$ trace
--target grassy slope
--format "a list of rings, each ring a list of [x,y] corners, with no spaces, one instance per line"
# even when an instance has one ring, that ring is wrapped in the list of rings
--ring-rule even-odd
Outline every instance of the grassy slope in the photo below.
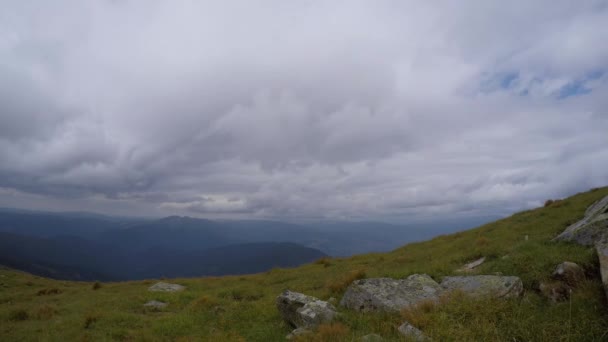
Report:
[[[188,287],[184,292],[169,294],[150,293],[145,289],[155,281],[143,281],[103,284],[95,291],[92,284],[51,280],[5,269],[0,269],[0,341],[71,340],[212,340],[281,341],[291,329],[280,319],[274,304],[275,297],[283,290],[289,289],[327,299],[333,296],[339,299],[351,279],[364,275],[368,277],[402,277],[415,273],[428,273],[438,281],[466,262],[485,255],[489,260],[479,268],[479,273],[490,274],[496,272],[519,276],[523,279],[526,292],[523,299],[472,301],[461,297],[453,298],[438,306],[424,305],[414,310],[397,314],[360,314],[344,311],[339,323],[323,327],[314,338],[318,340],[353,340],[368,333],[377,333],[388,339],[399,340],[395,330],[405,317],[437,341],[491,340],[496,341],[591,341],[608,339],[608,313],[605,296],[597,272],[597,260],[592,249],[565,243],[553,243],[549,240],[583,215],[585,209],[596,200],[608,194],[608,187],[577,195],[548,207],[519,213],[508,218],[467,231],[438,237],[429,241],[407,245],[390,253],[361,255],[350,258],[326,260],[294,269],[276,269],[259,275],[173,280]],[[582,287],[574,292],[571,302],[552,304],[533,290],[538,282],[549,277],[554,266],[565,260],[574,261],[584,266],[592,276]],[[161,311],[145,310],[141,304],[154,299],[170,302],[169,308]],[[36,295],[42,289],[59,289],[59,294]]]

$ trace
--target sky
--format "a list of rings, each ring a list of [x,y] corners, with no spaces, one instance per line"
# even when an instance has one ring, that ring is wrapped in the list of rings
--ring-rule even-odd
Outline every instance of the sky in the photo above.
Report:
[[[183,215],[214,218],[307,219],[410,221],[511,214],[516,211],[542,205],[547,198],[558,198],[608,184],[608,1],[537,0],[491,1],[303,0],[211,1],[161,0],[0,0],[0,206],[52,210],[74,210],[138,216]]]

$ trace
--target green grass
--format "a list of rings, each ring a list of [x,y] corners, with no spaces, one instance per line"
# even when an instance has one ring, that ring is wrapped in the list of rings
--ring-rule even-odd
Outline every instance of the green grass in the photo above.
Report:
[[[291,329],[281,320],[274,303],[276,296],[286,289],[301,292],[327,300],[331,297],[340,299],[349,281],[362,277],[403,277],[416,273],[427,273],[437,280],[452,273],[466,262],[485,256],[487,260],[475,273],[516,275],[523,279],[525,290],[524,298],[508,300],[473,300],[457,295],[444,299],[440,305],[425,304],[399,314],[360,314],[340,309],[342,314],[337,323],[321,327],[318,333],[307,339],[313,341],[350,341],[374,332],[389,340],[400,340],[395,328],[406,318],[436,341],[608,341],[608,313],[606,299],[599,278],[597,260],[593,249],[567,243],[555,243],[549,241],[569,224],[579,219],[590,204],[608,194],[608,188],[601,188],[560,201],[467,231],[437,237],[429,241],[410,244],[389,253],[360,255],[350,258],[326,259],[294,269],[276,269],[257,275],[169,280],[187,286],[187,291],[175,293],[153,293],[146,290],[155,280],[100,284],[51,280],[7,269],[0,269],[0,341],[169,341],[282,341]],[[590,276],[572,295],[571,301],[552,303],[536,291],[539,282],[549,278],[554,267],[565,259],[581,264]],[[144,308],[143,304],[151,299],[170,303],[167,308],[159,310]]]

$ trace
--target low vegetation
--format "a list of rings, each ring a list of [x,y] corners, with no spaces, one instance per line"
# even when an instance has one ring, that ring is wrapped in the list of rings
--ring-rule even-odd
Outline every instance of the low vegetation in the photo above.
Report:
[[[424,303],[401,313],[363,314],[342,310],[338,321],[320,327],[315,334],[298,337],[302,341],[350,341],[374,332],[388,340],[400,340],[396,328],[406,319],[436,341],[602,341],[608,339],[608,306],[599,276],[597,259],[593,250],[575,244],[551,242],[551,238],[582,216],[589,205],[608,194],[608,188],[601,188],[568,198],[544,207],[515,214],[510,217],[470,230],[437,237],[429,241],[410,244],[388,253],[360,255],[349,258],[324,259],[293,269],[276,269],[256,275],[178,279],[170,280],[188,287],[185,291],[170,293],[150,292],[146,289],[157,281],[151,280],[100,284],[51,280],[8,269],[0,269],[0,341],[38,341],[111,340],[138,341],[192,340],[227,341],[281,341],[293,329],[281,320],[274,303],[276,296],[287,288],[326,300],[333,296],[339,300],[351,281],[363,277],[404,277],[416,273],[427,273],[437,280],[452,274],[464,264],[485,255],[487,261],[475,269],[475,273],[517,275],[523,280],[525,291],[523,298],[506,300],[472,300],[456,293],[442,299],[440,304]],[[555,303],[545,297],[539,289],[540,282],[549,281],[554,266],[566,260],[575,262],[584,267],[588,276],[567,301]],[[153,310],[142,306],[152,299],[168,303],[166,308]]]

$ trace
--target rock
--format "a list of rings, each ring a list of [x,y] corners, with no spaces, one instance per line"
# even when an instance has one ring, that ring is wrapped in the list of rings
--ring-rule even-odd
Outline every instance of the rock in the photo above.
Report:
[[[184,286],[177,284],[172,284],[163,282],[159,282],[147,288],[149,291],[164,292],[175,292],[184,290],[185,288]]]
[[[376,334],[369,334],[360,338],[360,341],[363,342],[379,342],[384,341],[384,340],[380,335]]]
[[[592,205],[586,210],[584,218],[566,228],[561,234],[554,238],[554,241],[572,241],[587,246],[591,246],[600,241],[608,229],[608,195]]]
[[[474,268],[475,268],[484,263],[486,259],[487,258],[483,257],[476,260],[466,264],[461,268],[458,270],[456,271],[463,272],[470,272],[474,270]]]
[[[567,300],[570,297],[571,289],[568,285],[560,281],[555,281],[553,282],[547,282],[539,284],[539,288],[542,294],[549,299],[554,302],[559,302]]]
[[[572,262],[565,261],[557,266],[552,275],[554,279],[560,280],[572,287],[576,287],[579,283],[585,279],[585,273],[583,269],[577,264]]]
[[[288,290],[284,292],[276,298],[276,302],[277,308],[285,321],[297,328],[313,329],[320,324],[330,322],[336,317],[337,313],[335,307],[329,303],[310,296]]]
[[[313,332],[309,330],[304,328],[296,328],[298,329],[294,329],[291,333],[286,336],[286,339],[290,340],[295,338],[295,337],[312,333]]]
[[[423,332],[413,326],[409,323],[408,322],[404,322],[401,326],[397,327],[400,334],[413,341],[419,342],[428,341],[429,339],[425,336]]]
[[[479,297],[488,296],[496,298],[518,297],[523,294],[523,283],[519,277],[511,276],[481,275],[476,275],[474,276],[459,276],[445,277],[441,284],[442,288],[449,291],[458,290],[463,291],[464,293],[474,297]]]
[[[600,269],[600,273],[602,282],[607,295],[608,297],[608,242],[604,240],[596,243],[596,251],[599,259]]]
[[[348,288],[339,305],[358,311],[366,312],[373,311],[398,311],[426,300],[437,301],[442,290],[439,284],[427,275],[414,274],[404,279],[380,278],[371,278],[354,281]]]
[[[148,307],[156,309],[160,309],[165,308],[168,304],[166,303],[154,300],[153,300],[144,304],[144,307]]]

